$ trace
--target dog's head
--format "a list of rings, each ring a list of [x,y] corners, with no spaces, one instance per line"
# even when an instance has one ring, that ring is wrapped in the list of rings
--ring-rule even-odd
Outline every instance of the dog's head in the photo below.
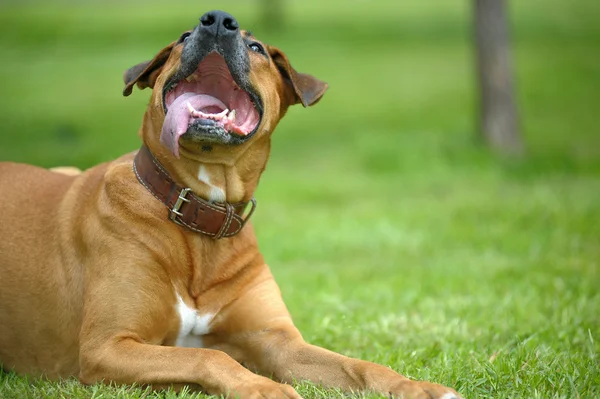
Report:
[[[320,100],[327,88],[327,84],[309,75],[295,72],[283,51],[258,41],[249,31],[240,30],[238,23],[233,16],[221,11],[211,11],[201,17],[199,25],[192,30],[183,33],[180,38],[163,49],[150,61],[139,64],[126,71],[124,96],[131,94],[134,84],[142,89],[148,87],[154,88],[149,111],[153,125],[161,124],[160,143],[170,150],[175,157],[186,156],[196,157],[202,153],[235,152],[233,147],[245,147],[251,142],[269,136],[289,106],[300,103],[306,107],[314,104]],[[144,137],[145,142],[152,138]],[[218,148],[222,151],[212,151]]]

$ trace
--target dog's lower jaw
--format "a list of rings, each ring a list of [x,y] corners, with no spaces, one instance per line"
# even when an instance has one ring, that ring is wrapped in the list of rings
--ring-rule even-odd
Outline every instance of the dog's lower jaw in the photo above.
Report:
[[[193,128],[188,129],[188,132],[184,134],[180,139],[184,140],[193,142],[199,146],[207,144],[232,145],[232,135],[226,132],[222,127],[218,126],[212,126],[201,129]]]

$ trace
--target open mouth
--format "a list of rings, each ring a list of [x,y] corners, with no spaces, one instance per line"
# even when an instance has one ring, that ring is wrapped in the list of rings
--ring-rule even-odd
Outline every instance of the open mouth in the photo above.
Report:
[[[243,89],[236,83],[223,57],[215,51],[205,57],[199,64],[196,70],[186,78],[167,86],[163,94],[166,115],[161,132],[161,142],[172,150],[175,156],[179,157],[179,138],[184,135],[193,140],[230,144],[238,144],[246,140],[256,131],[261,119],[258,96]]]

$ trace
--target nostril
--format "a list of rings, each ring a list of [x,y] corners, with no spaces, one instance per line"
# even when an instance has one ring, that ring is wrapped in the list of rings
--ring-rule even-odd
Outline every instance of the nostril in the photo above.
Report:
[[[210,26],[214,24],[215,20],[214,16],[211,14],[206,14],[200,18],[201,25],[204,26]]]
[[[236,20],[231,18],[225,18],[223,21],[223,25],[227,30],[234,31],[238,29],[239,28],[238,24]]]

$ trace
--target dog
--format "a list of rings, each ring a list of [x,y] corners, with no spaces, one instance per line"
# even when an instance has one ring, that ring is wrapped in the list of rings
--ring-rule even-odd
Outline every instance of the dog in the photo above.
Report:
[[[72,168],[45,169],[16,163],[0,164],[0,189],[4,198],[0,221],[0,362],[5,370],[54,379],[77,376],[82,383],[144,384],[157,388],[190,386],[211,394],[245,398],[301,398],[289,383],[304,380],[349,391],[369,391],[397,397],[449,399],[461,397],[454,390],[437,384],[411,380],[384,366],[351,358],[306,343],[292,321],[272,275],[258,248],[252,225],[248,222],[256,205],[253,194],[269,157],[271,134],[291,104],[316,105],[329,86],[311,75],[296,72],[283,52],[258,40],[250,32],[242,30],[234,17],[220,10],[203,14],[198,25],[161,50],[153,59],[126,70],[124,96],[130,95],[134,87],[153,89],[139,132],[143,144],[138,151],[82,172]]]

